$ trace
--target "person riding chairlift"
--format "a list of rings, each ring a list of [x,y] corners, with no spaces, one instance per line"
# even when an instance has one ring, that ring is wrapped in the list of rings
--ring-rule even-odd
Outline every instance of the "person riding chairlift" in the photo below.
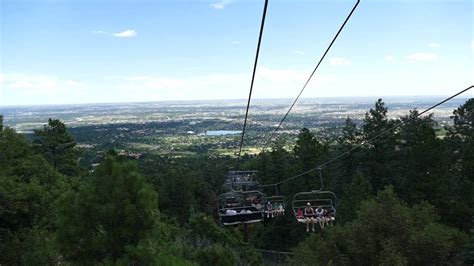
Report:
[[[275,215],[276,216],[280,215],[279,214],[278,209],[278,205],[275,201],[273,204],[273,212]]]
[[[324,209],[319,206],[318,206],[316,210],[316,220],[319,224],[322,229],[324,228],[324,221],[325,223],[324,218],[325,220],[324,213]]]
[[[298,207],[297,215],[297,219],[303,219],[304,217],[303,211],[299,208]]]
[[[232,209],[228,209],[227,211],[226,209],[226,215],[236,215],[237,213],[238,212]]]
[[[279,215],[284,215],[284,207],[282,203],[279,203],[278,207],[278,211]]]
[[[305,231],[309,232],[309,225],[311,222],[312,226],[312,231],[314,232],[315,230],[314,225],[315,221],[314,217],[315,213],[313,208],[312,208],[310,203],[308,201],[306,208],[305,206],[304,213],[307,230]]]
[[[328,210],[330,211],[326,211],[326,225],[329,225],[330,222],[332,226],[333,225],[334,215],[333,210]]]
[[[273,212],[273,207],[271,203],[272,202],[267,202],[267,207],[266,205],[267,213],[267,218],[270,218],[270,214],[272,218],[274,217]]]

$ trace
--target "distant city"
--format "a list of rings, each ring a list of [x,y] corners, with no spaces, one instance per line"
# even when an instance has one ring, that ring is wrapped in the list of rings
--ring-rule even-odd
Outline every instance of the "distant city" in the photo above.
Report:
[[[55,118],[61,120],[70,127],[76,127],[90,125],[157,122],[164,121],[187,121],[192,124],[203,120],[216,119],[228,122],[233,121],[238,124],[245,112],[246,100],[206,100],[201,101],[173,101],[151,102],[115,103],[104,103],[52,105],[12,106],[0,106],[0,112],[4,117],[4,124],[19,131],[27,131],[38,128],[47,122],[48,118]],[[288,120],[293,120],[298,117],[305,117],[311,122],[331,119],[336,122],[347,117],[357,120],[363,118],[364,115],[374,104],[378,97],[335,97],[333,98],[309,98],[301,99],[294,108]],[[250,118],[254,124],[269,125],[278,120],[280,116],[284,114],[291,103],[292,99],[260,99],[251,101]],[[388,108],[390,117],[397,117],[407,114],[409,110],[416,109],[421,110],[443,99],[441,96],[398,96],[383,98]],[[449,117],[454,109],[464,102],[468,98],[455,98],[439,107],[433,111],[436,120],[441,121]]]
[[[221,101],[187,101],[89,104],[0,107],[0,112],[4,117],[4,125],[30,136],[34,130],[42,127],[50,118],[62,120],[68,127],[78,143],[77,147],[92,158],[109,149],[115,149],[124,154],[128,154],[132,157],[138,157],[145,153],[181,157],[206,153],[220,156],[225,155],[235,156],[245,113],[246,100],[223,100]],[[347,117],[360,125],[366,112],[373,108],[377,98],[363,98],[339,98],[301,99],[287,118],[276,138],[284,142],[289,149],[293,144],[299,131],[305,127],[316,133],[318,137],[329,142],[338,137]],[[278,124],[292,102],[291,99],[270,99],[266,100],[253,100],[250,108],[248,126],[245,138],[245,153],[256,154],[270,134]],[[387,97],[383,100],[388,108],[388,117],[398,118],[408,114],[412,109],[422,110],[440,101],[443,97]],[[444,134],[444,126],[449,125],[453,110],[465,102],[467,98],[456,98],[437,108],[432,112],[437,125],[439,137]]]

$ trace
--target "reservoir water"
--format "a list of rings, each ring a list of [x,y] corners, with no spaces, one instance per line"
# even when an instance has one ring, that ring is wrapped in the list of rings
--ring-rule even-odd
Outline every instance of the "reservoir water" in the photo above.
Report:
[[[205,135],[210,136],[215,136],[230,135],[241,134],[241,131],[231,130],[215,130],[213,131],[206,131]]]

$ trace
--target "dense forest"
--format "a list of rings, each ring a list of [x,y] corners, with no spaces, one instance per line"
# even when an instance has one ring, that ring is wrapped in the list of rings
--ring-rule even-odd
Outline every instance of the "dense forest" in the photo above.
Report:
[[[302,129],[292,149],[285,148],[284,140],[276,140],[271,149],[256,156],[244,155],[240,161],[231,156],[210,156],[204,151],[195,156],[179,158],[147,154],[136,160],[120,156],[113,149],[105,152],[99,166],[90,171],[80,164],[81,156],[73,136],[61,121],[52,119],[30,139],[7,127],[0,126],[0,265],[259,265],[275,262],[292,265],[474,265],[474,97],[452,112],[452,126],[445,127],[446,134],[437,137],[436,123],[431,115],[420,116],[417,109],[398,119],[388,119],[388,109],[381,99],[366,113],[362,124],[357,124],[348,118],[337,139],[324,139],[307,129]],[[290,212],[249,227],[249,241],[243,242],[243,228],[239,226],[224,227],[219,225],[216,210],[216,197],[220,194],[229,169],[257,169],[260,184],[274,183],[312,168],[361,144],[365,144],[321,169],[326,189],[332,191],[339,197],[336,224],[307,234],[304,225],[297,223]],[[278,190],[289,202],[295,193],[319,187],[319,172],[312,172],[279,185]],[[286,251],[285,255],[266,253],[260,250]],[[382,137],[373,138],[394,127]]]

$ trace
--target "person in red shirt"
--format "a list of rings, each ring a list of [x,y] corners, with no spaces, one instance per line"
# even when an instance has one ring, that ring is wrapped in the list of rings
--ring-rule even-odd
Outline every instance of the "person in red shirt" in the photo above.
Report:
[[[304,217],[303,211],[299,208],[298,207],[297,215],[297,219],[303,219]]]

